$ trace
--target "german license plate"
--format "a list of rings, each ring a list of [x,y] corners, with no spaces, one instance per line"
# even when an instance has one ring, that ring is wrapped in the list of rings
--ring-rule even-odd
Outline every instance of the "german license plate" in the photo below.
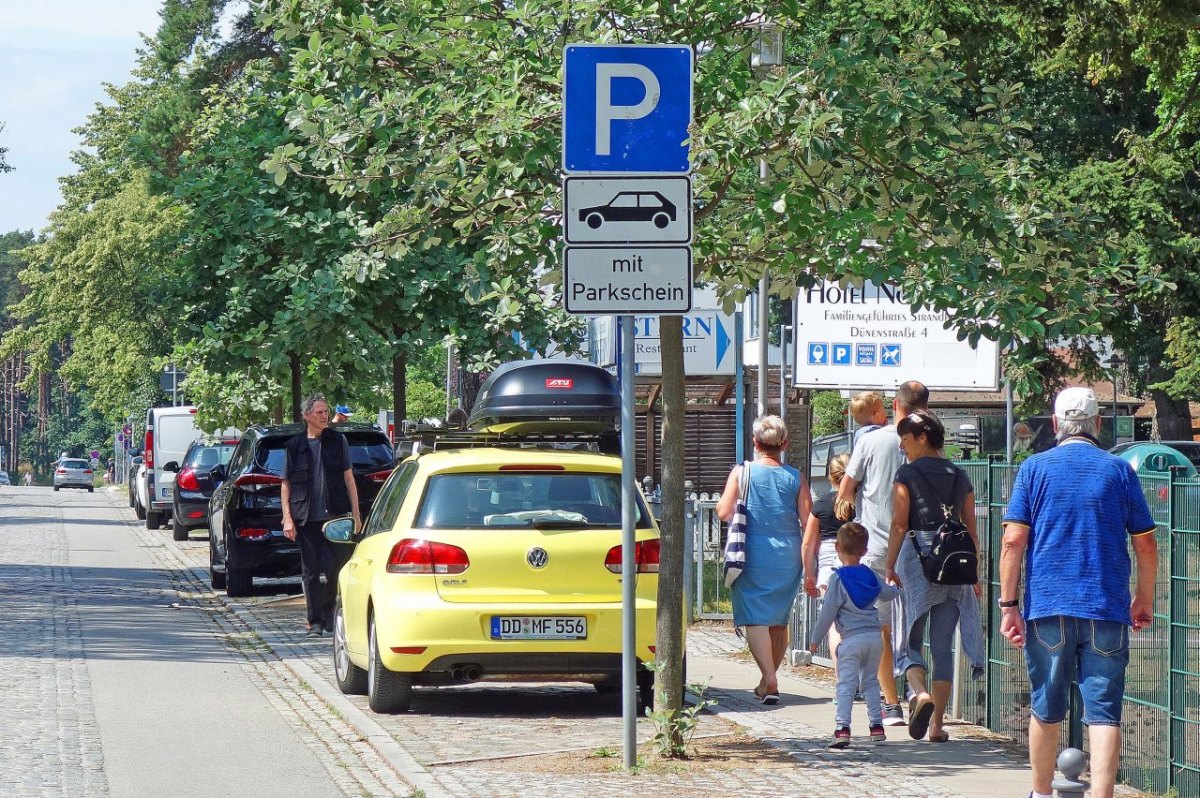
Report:
[[[491,616],[491,638],[501,640],[541,640],[586,639],[587,635],[586,617],[577,616]]]

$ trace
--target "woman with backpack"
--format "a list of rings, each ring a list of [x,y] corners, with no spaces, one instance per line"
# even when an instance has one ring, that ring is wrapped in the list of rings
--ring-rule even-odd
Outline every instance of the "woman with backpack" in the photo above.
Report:
[[[979,608],[978,550],[973,488],[967,474],[942,455],[946,431],[940,421],[928,411],[917,411],[900,420],[896,427],[907,462],[896,473],[893,490],[893,514],[886,565],[888,581],[902,588],[901,619],[893,629],[895,669],[906,676],[910,690],[909,734],[914,739],[928,738],[931,742],[945,742],[950,738],[943,725],[951,693],[955,665],[953,646],[956,628],[960,629],[963,650],[973,666],[973,677],[981,677],[985,663],[982,625]],[[928,637],[932,667],[926,661],[923,651]]]

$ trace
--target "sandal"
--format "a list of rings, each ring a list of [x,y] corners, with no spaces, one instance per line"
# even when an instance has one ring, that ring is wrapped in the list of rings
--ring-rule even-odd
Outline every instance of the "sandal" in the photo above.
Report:
[[[926,692],[912,697],[909,707],[909,723],[908,728],[911,739],[920,740],[926,735],[935,707],[932,699]]]
[[[928,741],[936,743],[944,743],[949,741],[950,735],[944,729],[942,731],[936,734],[930,733],[928,737]]]
[[[779,703],[780,697],[777,692],[763,694],[760,699],[761,703],[765,705],[775,705]]]

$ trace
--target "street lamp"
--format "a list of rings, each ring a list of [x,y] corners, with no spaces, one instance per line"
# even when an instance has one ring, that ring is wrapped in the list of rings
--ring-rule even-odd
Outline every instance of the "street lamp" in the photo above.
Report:
[[[1113,445],[1117,444],[1118,394],[1118,384],[1119,368],[1123,365],[1124,361],[1115,351],[1108,360],[1107,365],[1111,373],[1113,392],[1113,398],[1112,421],[1113,426],[1112,437]]]
[[[784,64],[784,45],[782,28],[770,18],[760,12],[742,19],[742,26],[753,30],[755,34],[754,48],[751,57],[751,69],[767,69]],[[759,336],[758,359],[758,415],[762,416],[767,412],[768,328],[768,302],[769,276],[765,267],[759,283],[758,296],[758,332]],[[765,156],[759,158],[759,176],[761,182],[766,183],[768,172]]]

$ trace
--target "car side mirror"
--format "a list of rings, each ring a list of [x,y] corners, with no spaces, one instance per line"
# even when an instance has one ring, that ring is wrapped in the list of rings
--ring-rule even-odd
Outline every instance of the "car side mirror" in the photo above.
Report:
[[[221,464],[216,464],[209,471],[209,476],[214,483],[218,483],[222,481],[226,478],[226,470],[225,466]]]
[[[165,472],[179,473],[180,469],[179,463],[176,461],[170,461],[163,465],[162,470]]]
[[[350,517],[344,517],[331,520],[325,523],[322,528],[325,538],[331,542],[338,543],[354,543],[354,520]]]

